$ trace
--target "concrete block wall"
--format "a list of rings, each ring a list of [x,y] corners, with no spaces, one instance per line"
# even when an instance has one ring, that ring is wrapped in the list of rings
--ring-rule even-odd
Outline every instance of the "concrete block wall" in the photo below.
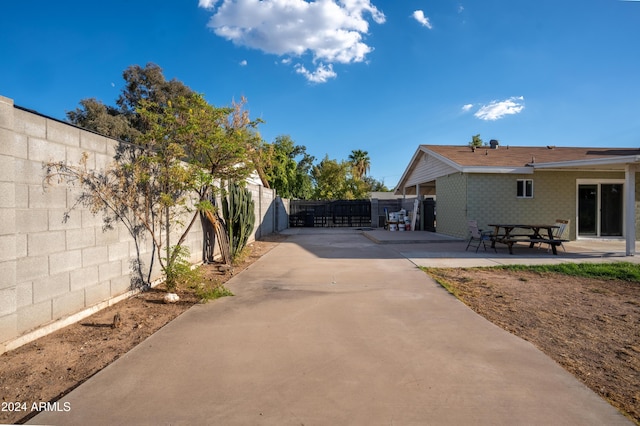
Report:
[[[135,255],[135,246],[126,229],[121,225],[103,233],[101,215],[96,216],[86,209],[73,210],[68,221],[63,222],[63,213],[75,203],[78,192],[64,183],[45,189],[43,164],[50,161],[64,161],[76,165],[85,151],[88,155],[88,166],[103,170],[112,160],[116,141],[50,118],[15,107],[12,99],[0,96],[0,353],[24,343],[42,327],[127,293],[130,289],[130,261]],[[201,260],[202,228],[196,224],[190,232],[187,241],[194,262]],[[151,253],[151,242],[146,240],[141,248],[148,263]],[[156,269],[152,276],[160,276]]]
[[[467,238],[468,234],[467,225],[467,194],[468,176],[463,174],[456,173],[441,177],[436,180],[436,190],[438,194],[437,202],[436,227],[436,232],[461,238]]]
[[[275,233],[285,230],[289,227],[290,199],[284,199],[278,196],[277,195],[274,201],[276,214],[276,226]]]
[[[76,201],[78,192],[64,183],[51,187],[43,186],[44,162],[65,161],[70,164],[78,164],[84,153],[88,154],[87,166],[98,170],[106,168],[112,161],[117,141],[38,114],[15,107],[12,99],[0,96],[0,354],[56,329],[56,325],[67,325],[93,312],[98,308],[126,296],[130,289],[130,263],[136,254],[135,242],[121,223],[104,233],[102,215],[94,215],[87,209],[74,209],[67,221],[63,221],[64,214]],[[248,184],[256,204],[256,226],[250,240],[288,228],[288,201],[276,197],[275,191],[258,185]],[[191,262],[202,261],[203,232],[198,218],[190,231],[184,245],[190,248]],[[148,268],[153,248],[150,237],[140,242],[141,259]],[[152,280],[160,277],[161,272],[157,262],[151,274]],[[171,238],[176,242],[182,230],[176,229]],[[183,222],[188,223],[191,217],[185,217]]]
[[[273,203],[275,196],[275,191],[261,186],[253,185],[248,185],[247,188],[251,193],[255,208],[255,224],[250,241],[261,238],[262,236],[270,234],[275,231],[274,222],[275,215],[274,211],[275,207]]]
[[[15,336],[18,322],[17,308],[19,303],[18,289],[16,283],[18,258],[17,260],[18,243],[16,233],[16,184],[13,177],[13,170],[15,170],[16,156],[26,156],[27,151],[25,146],[20,139],[15,136],[12,130],[14,126],[13,103],[11,99],[0,97],[0,249],[0,336]],[[21,292],[21,298],[27,298],[26,289]]]

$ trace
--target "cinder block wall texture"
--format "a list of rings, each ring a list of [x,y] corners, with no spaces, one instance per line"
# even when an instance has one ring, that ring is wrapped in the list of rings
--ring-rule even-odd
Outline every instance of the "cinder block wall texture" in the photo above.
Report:
[[[570,220],[570,226],[565,238],[576,239],[576,217],[577,205],[576,193],[578,180],[585,177],[585,173],[575,172],[540,171],[531,175],[484,175],[478,174],[469,179],[468,204],[468,219],[476,219],[480,227],[489,230],[488,223],[511,223],[515,222],[538,223],[554,223],[556,219]],[[516,183],[517,179],[533,179],[533,198],[516,198]],[[592,172],[587,175],[591,179],[624,179],[624,172]]]
[[[63,223],[63,214],[75,203],[78,192],[64,183],[51,187],[43,186],[44,163],[51,161],[65,161],[71,164],[78,164],[84,152],[88,153],[88,166],[103,170],[112,160],[116,141],[56,120],[15,107],[12,99],[0,96],[0,353],[19,345],[19,341],[35,330],[127,293],[130,289],[130,261],[135,255],[135,246],[127,230],[121,226],[103,233],[101,215],[94,215],[87,209],[72,210],[69,220]],[[256,227],[252,239],[281,229],[275,216],[275,191],[257,186],[250,186],[256,204]],[[193,263],[201,260],[203,239],[201,226],[197,222],[190,231],[186,243],[190,250]],[[148,261],[151,253],[150,241],[146,241],[142,248],[143,259]],[[154,270],[152,276],[159,277],[159,271]]]
[[[573,172],[539,171],[532,175],[498,174],[469,174],[465,175],[457,173],[438,178],[436,182],[438,193],[448,195],[439,197],[437,203],[437,232],[462,238],[468,238],[467,220],[477,220],[480,229],[489,229],[489,223],[554,223],[556,219],[570,220],[569,229],[564,237],[572,240],[576,238],[576,217],[577,205],[576,192],[578,180],[587,178],[597,180],[624,180],[624,172]],[[533,179],[533,198],[517,198],[516,193],[516,183],[517,179]],[[640,222],[636,219],[636,234],[640,235]],[[640,188],[636,187],[636,200],[639,200]],[[637,211],[640,204],[636,201]]]
[[[445,196],[438,196],[436,203],[436,231],[445,234],[462,238],[466,238],[468,234],[467,221],[467,206],[468,176],[460,173],[456,173],[437,178],[436,182],[437,194],[448,194]]]

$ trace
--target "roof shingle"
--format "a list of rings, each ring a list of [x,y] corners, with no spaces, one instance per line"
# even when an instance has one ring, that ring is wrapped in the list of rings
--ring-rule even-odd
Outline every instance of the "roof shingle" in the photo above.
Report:
[[[548,163],[569,161],[592,160],[603,158],[614,158],[620,156],[640,155],[640,149],[626,148],[589,148],[567,147],[532,147],[510,146],[500,146],[496,150],[489,147],[479,147],[474,151],[468,146],[434,145],[420,145],[425,149],[432,151],[462,166],[491,167],[523,167],[531,163]]]

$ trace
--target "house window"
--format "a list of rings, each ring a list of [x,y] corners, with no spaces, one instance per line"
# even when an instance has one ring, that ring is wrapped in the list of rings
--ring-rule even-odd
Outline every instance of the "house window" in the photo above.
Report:
[[[533,198],[533,179],[517,179],[517,198]]]

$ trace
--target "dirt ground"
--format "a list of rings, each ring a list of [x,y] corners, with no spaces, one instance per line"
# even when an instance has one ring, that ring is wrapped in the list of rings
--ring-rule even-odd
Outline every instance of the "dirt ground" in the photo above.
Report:
[[[472,268],[468,269],[439,269],[437,273],[449,282],[461,300],[481,315],[501,327],[531,342],[609,402],[640,424],[640,285],[618,281],[605,281],[550,274]],[[56,401],[199,301],[192,293],[179,291],[181,299],[177,304],[163,304],[164,290],[157,288],[126,300],[68,327],[0,356],[0,393],[1,397],[0,423],[22,423],[32,416],[32,403]],[[242,264],[235,267],[234,274],[244,269],[277,244],[283,237],[275,236],[269,240],[252,243],[251,251]],[[216,267],[210,266],[207,273],[225,283],[232,275],[219,273]],[[113,328],[114,316],[118,312],[121,318],[120,327]],[[26,403],[17,407],[15,402]]]
[[[193,293],[183,289],[176,292],[181,299],[176,304],[166,304],[162,301],[166,291],[160,286],[118,303],[76,323],[0,356],[0,424],[23,423],[35,414],[33,403],[56,401],[121,356],[199,301]],[[234,274],[246,268],[285,238],[274,234],[264,240],[251,243],[244,259],[234,267]],[[223,273],[218,270],[218,265],[206,265],[206,276],[223,284],[233,276],[230,271]],[[115,314],[121,318],[118,328],[113,327]]]
[[[454,290],[459,299],[493,323],[533,344],[605,399],[640,424],[640,284],[614,280],[601,280],[572,277],[553,273],[538,273],[476,268],[464,269],[442,269],[429,271],[445,279]]]

